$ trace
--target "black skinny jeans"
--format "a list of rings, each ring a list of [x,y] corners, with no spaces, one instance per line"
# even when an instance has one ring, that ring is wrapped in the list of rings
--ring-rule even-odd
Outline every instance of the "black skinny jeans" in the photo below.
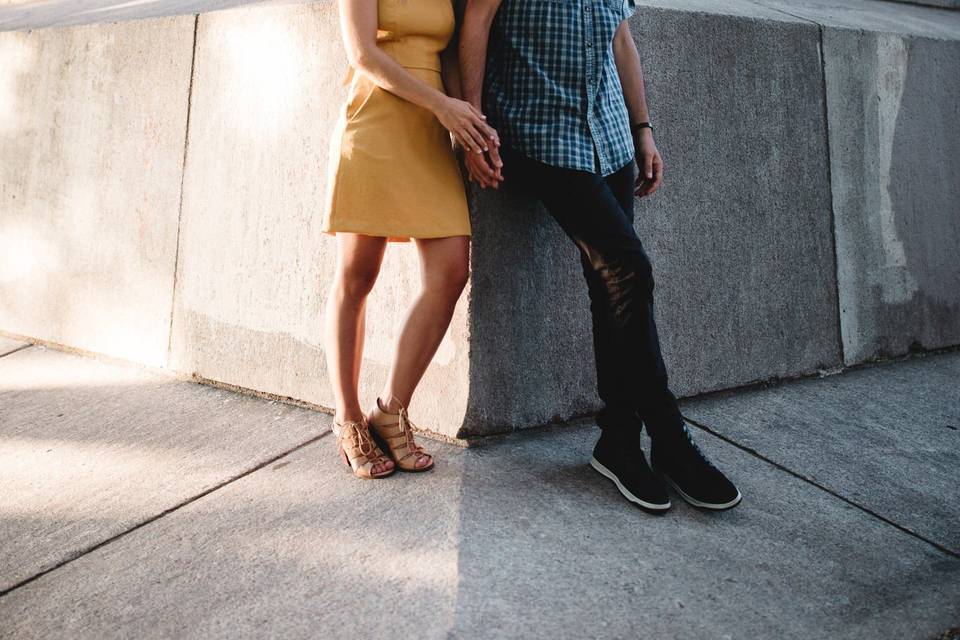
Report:
[[[638,416],[644,421],[651,437],[677,432],[683,420],[675,397],[668,387],[668,377],[661,353],[653,306],[654,281],[650,261],[633,226],[635,169],[632,162],[609,176],[547,165],[503,147],[505,188],[525,190],[538,198],[578,248],[591,302],[594,346],[599,395],[605,406],[598,416],[598,425],[606,432],[639,432]]]

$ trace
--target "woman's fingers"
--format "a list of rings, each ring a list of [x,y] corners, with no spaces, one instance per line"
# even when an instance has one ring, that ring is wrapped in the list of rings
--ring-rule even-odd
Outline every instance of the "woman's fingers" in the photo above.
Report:
[[[456,140],[467,153],[477,153],[481,150],[476,145],[472,137],[467,136],[461,131],[454,131],[453,133]]]
[[[500,144],[499,136],[496,130],[486,122],[486,117],[481,114],[474,109],[477,118],[474,122],[475,126],[481,131],[485,138],[487,140],[499,146]]]
[[[499,146],[499,137],[496,130],[488,124],[487,124],[485,120],[480,120],[477,124],[479,130],[480,130],[487,140]]]
[[[467,102],[468,106],[470,110],[475,116],[481,120],[485,120],[486,116],[473,105],[474,104]]]
[[[486,151],[489,147],[486,140],[483,139],[483,134],[476,128],[472,122],[468,122],[463,128],[463,134],[468,137],[469,137],[473,144],[473,148],[475,152]]]

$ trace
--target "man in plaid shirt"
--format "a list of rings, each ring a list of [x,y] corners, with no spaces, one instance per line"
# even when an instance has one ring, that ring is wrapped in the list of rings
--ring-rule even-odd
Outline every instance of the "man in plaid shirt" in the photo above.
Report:
[[[625,498],[651,512],[663,512],[672,506],[660,478],[670,483],[685,500],[698,507],[717,510],[731,508],[742,500],[739,491],[705,456],[694,442],[670,390],[654,319],[652,267],[633,225],[633,197],[651,196],[662,184],[663,166],[648,118],[641,62],[626,20],[634,13],[633,0],[467,0],[459,47],[463,97],[485,113],[500,135],[487,153],[465,153],[470,178],[484,187],[498,188],[501,183],[528,190],[538,197],[578,248],[590,295],[599,394],[605,405],[597,419],[602,432],[591,459],[593,468],[614,482]],[[650,470],[641,446],[640,431],[645,423],[652,442]],[[634,178],[634,161],[642,171]]]

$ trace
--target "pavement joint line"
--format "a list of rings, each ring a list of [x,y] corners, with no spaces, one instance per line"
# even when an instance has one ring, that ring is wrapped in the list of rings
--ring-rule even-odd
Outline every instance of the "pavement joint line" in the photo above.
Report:
[[[960,552],[954,550],[928,538],[886,517],[875,511],[848,498],[813,479],[791,469],[783,464],[777,462],[755,450],[739,443],[696,420],[682,416],[689,422],[702,430],[735,447],[810,485],[904,533],[933,547],[945,554],[960,560]]]
[[[85,556],[117,540],[191,504],[225,487],[230,484],[262,469],[301,449],[317,442],[333,432],[327,430],[248,469],[236,475],[230,477],[201,492],[182,501],[108,538],[73,553],[67,558],[7,588],[0,591],[0,599],[12,592]]]

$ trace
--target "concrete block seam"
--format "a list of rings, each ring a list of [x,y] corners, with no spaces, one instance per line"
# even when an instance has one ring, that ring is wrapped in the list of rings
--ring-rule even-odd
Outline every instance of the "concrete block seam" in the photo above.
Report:
[[[834,260],[833,271],[833,294],[837,311],[836,320],[836,330],[839,361],[841,368],[846,362],[846,358],[842,327],[843,323],[839,282],[840,276],[839,256],[837,246],[837,237],[835,203],[833,188],[834,169],[832,163],[832,151],[830,131],[829,106],[826,72],[826,57],[824,45],[824,25],[818,25],[818,41],[820,64],[822,99],[822,116],[824,124],[824,130],[827,172],[828,178],[827,186],[830,204],[829,208],[831,252]]]
[[[170,320],[168,326],[168,343],[166,351],[166,364],[169,368],[173,338],[173,327],[175,315],[176,290],[178,277],[180,249],[180,237],[182,222],[184,184],[187,166],[190,126],[192,106],[193,86],[195,73],[198,27],[200,13],[195,13],[194,19],[191,53],[190,77],[188,83],[188,89],[184,138],[184,145],[181,166],[181,176],[179,188],[177,228],[176,248],[174,253],[173,280],[171,288],[170,309]]]

